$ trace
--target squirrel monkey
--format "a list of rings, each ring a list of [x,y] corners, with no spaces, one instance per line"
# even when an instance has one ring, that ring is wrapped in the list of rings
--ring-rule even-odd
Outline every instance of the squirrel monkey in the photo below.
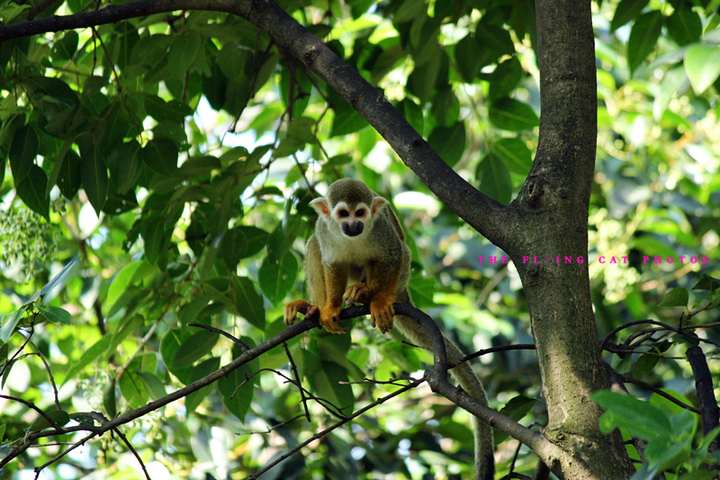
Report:
[[[306,274],[306,287],[309,301],[295,300],[284,306],[284,321],[289,325],[294,323],[298,312],[308,317],[320,312],[320,325],[333,333],[344,333],[347,329],[339,324],[339,315],[343,304],[361,303],[370,305],[372,326],[386,334],[393,326],[409,341],[431,351],[432,345],[428,334],[414,319],[394,314],[394,303],[413,305],[408,288],[410,273],[411,252],[405,241],[405,235],[396,215],[391,209],[387,200],[375,194],[362,181],[346,178],[335,182],[329,187],[326,197],[313,200],[309,204],[319,213],[315,233],[307,242],[304,266]],[[492,428],[473,416],[475,435],[475,458],[476,480],[493,480],[494,468]],[[480,381],[468,363],[463,363],[450,370],[454,377],[471,396],[483,404],[487,404],[487,397]],[[458,347],[446,338],[447,361],[456,365],[464,356]]]

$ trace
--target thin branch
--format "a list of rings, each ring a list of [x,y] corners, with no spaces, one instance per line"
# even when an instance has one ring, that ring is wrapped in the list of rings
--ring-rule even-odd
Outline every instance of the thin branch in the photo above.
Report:
[[[45,357],[40,349],[28,338],[28,343],[34,348],[36,353],[40,358],[48,374],[48,376],[52,386],[55,404],[58,410],[61,410],[61,406],[59,400],[59,395],[56,383],[53,376],[49,365]]]
[[[151,480],[150,476],[143,461],[135,449],[124,434],[118,429],[116,428],[112,430],[117,434],[132,453],[135,457],[139,463],[147,479],[147,480]]]
[[[637,385],[649,390],[659,395],[684,409],[685,409],[697,414],[700,414],[700,410],[679,400],[663,391],[662,389],[655,387],[650,384],[634,378],[622,375],[622,380],[623,382]]]
[[[287,345],[287,343],[283,343],[283,347],[291,367],[291,371],[293,375],[301,396],[301,402],[303,406],[305,413],[305,417],[308,422],[310,422],[310,416],[309,409],[307,403],[307,398],[304,391],[299,373],[296,365]]]
[[[344,419],[317,433],[308,439],[287,452],[260,470],[249,476],[247,480],[253,480],[258,478],[264,473],[299,451],[304,447],[316,440],[323,437],[339,427],[360,416],[375,407],[405,392],[417,387],[425,381],[425,379],[418,379],[410,384],[401,388],[394,392],[371,403]]]
[[[189,326],[197,327],[205,329],[211,332],[217,333],[224,336],[232,341],[236,344],[241,347],[242,351],[246,351],[251,348],[246,344],[231,334],[215,327],[203,324],[196,323],[192,323],[188,323],[188,327]]]

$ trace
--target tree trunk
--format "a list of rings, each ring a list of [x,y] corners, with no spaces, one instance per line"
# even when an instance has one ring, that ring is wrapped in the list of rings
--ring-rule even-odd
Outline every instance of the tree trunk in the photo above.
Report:
[[[597,95],[594,45],[590,0],[536,0],[538,59],[541,77],[541,114],[539,143],[533,167],[519,196],[512,205],[523,222],[521,239],[510,254],[518,268],[526,294],[543,382],[543,395],[548,409],[549,423],[544,431],[545,436],[568,454],[556,457],[554,453],[537,452],[555,474],[562,478],[582,478],[613,479],[628,478],[633,470],[618,431],[606,436],[599,431],[598,421],[601,411],[588,396],[608,386],[601,358],[590,294],[587,255],[588,206],[594,171],[597,125]]]

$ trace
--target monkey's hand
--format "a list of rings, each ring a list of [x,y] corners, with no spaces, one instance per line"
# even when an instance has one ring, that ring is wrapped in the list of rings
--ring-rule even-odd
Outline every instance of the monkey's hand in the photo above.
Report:
[[[293,325],[296,319],[297,313],[302,313],[307,318],[315,314],[320,309],[316,306],[311,304],[304,300],[296,300],[289,303],[284,306],[284,320],[287,325]]]
[[[394,295],[380,292],[371,299],[370,306],[372,326],[378,328],[382,333],[386,333],[393,327],[394,313]]]
[[[365,304],[369,304],[371,300],[370,292],[365,283],[358,283],[349,287],[348,287],[346,291],[343,296],[343,299],[347,305],[355,303]]]
[[[320,311],[320,325],[328,331],[332,333],[346,333],[347,328],[341,326],[339,317],[341,310],[341,305],[334,305],[328,302]]]

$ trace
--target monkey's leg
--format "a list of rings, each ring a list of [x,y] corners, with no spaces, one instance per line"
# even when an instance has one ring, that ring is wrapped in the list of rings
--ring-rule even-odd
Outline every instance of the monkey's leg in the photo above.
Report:
[[[376,327],[383,333],[387,332],[393,327],[395,297],[401,270],[401,262],[394,263],[372,263],[367,266],[367,289],[369,290],[372,327]]]
[[[339,324],[339,317],[343,302],[343,294],[347,284],[348,274],[348,265],[339,263],[324,266],[325,294],[325,301],[320,310],[320,324],[332,333],[344,333],[347,329]]]

